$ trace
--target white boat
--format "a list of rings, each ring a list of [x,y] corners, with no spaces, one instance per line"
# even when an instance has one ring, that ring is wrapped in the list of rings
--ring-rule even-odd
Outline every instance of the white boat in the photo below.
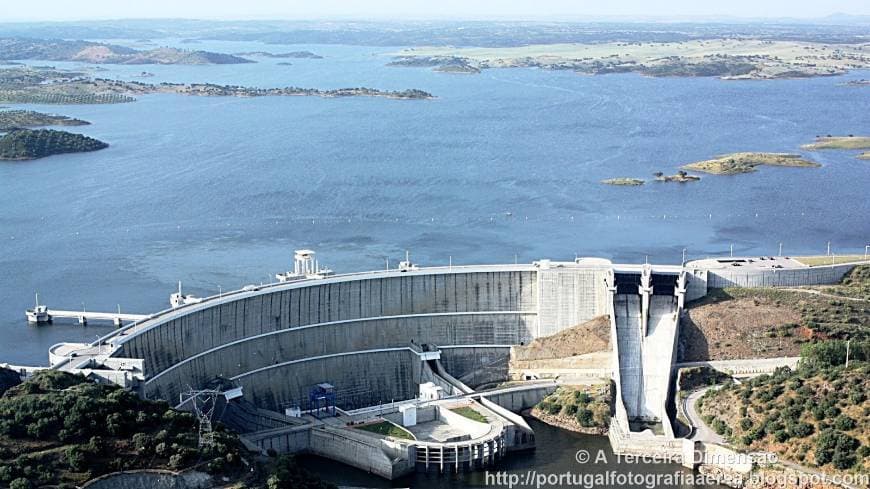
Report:
[[[321,268],[315,257],[315,252],[312,250],[303,249],[301,250],[296,250],[294,254],[294,270],[274,275],[279,282],[290,282],[305,279],[319,279],[334,275],[333,270],[326,268]]]
[[[28,323],[37,324],[51,322],[51,318],[46,305],[40,305],[37,292],[35,299],[35,307],[32,309],[27,309],[25,313]]]

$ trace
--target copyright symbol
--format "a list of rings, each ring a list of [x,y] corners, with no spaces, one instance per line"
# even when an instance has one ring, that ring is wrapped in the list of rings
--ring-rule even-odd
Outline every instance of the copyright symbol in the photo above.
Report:
[[[583,464],[587,463],[590,459],[590,455],[588,451],[582,449],[577,451],[575,455],[575,459],[578,463]]]

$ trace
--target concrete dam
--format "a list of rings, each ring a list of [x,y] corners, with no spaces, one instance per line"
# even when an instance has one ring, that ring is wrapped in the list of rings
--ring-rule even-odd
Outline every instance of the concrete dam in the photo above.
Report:
[[[581,258],[571,262],[542,260],[527,264],[434,267],[422,268],[406,262],[398,269],[325,276],[244,288],[155,313],[117,330],[91,344],[60,343],[49,350],[50,366],[130,387],[146,399],[163,399],[185,409],[185,393],[218,385],[240,394],[223,402],[224,421],[234,423],[253,447],[278,451],[307,451],[336,459],[391,479],[413,470],[464,470],[491,464],[508,451],[534,447],[534,434],[517,411],[531,407],[556,388],[556,382],[539,380],[488,391],[475,391],[476,386],[507,380],[511,349],[601,316],[611,318],[611,363],[601,366],[615,387],[610,440],[618,447],[673,440],[674,368],[680,315],[685,302],[705,296],[709,286],[787,286],[837,282],[852,266],[772,268],[712,260],[679,265],[621,265],[599,258]],[[409,431],[409,441],[376,436],[357,428],[387,422]],[[477,410],[485,423],[454,414],[465,405]],[[321,407],[334,409],[325,417]]]

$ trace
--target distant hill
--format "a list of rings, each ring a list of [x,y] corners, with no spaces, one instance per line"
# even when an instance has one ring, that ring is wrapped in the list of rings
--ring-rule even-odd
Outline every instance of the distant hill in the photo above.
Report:
[[[83,135],[54,130],[44,130],[14,129],[0,138],[0,160],[27,160],[45,157],[57,154],[95,151],[109,147],[106,143]]]
[[[188,65],[205,64],[230,64],[251,63],[252,61],[234,55],[204,51],[192,51],[166,47],[143,51],[116,45],[85,41],[51,39],[53,40],[14,38],[0,39],[0,51],[3,59],[13,60],[79,61],[92,63],[113,64],[184,64]]]

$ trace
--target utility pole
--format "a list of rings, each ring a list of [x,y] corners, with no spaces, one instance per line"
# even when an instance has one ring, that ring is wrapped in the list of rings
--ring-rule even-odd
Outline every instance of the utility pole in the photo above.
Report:
[[[453,270],[452,269],[452,256],[453,255],[449,256],[449,269]]]
[[[827,243],[827,255],[831,255],[831,243],[829,240]]]
[[[682,265],[685,266],[686,262],[686,256],[687,250],[688,249],[684,248],[682,250]]]
[[[865,261],[868,257],[868,254],[870,254],[870,245],[865,245],[865,250],[864,257]]]
[[[782,257],[782,252],[783,244],[781,241],[779,244],[779,254],[778,256]]]
[[[734,256],[733,254],[733,244],[731,244],[730,247],[730,257],[734,258],[732,257]]]
[[[851,340],[847,340],[846,357],[845,366],[848,370],[849,363],[850,351],[850,344]]]

